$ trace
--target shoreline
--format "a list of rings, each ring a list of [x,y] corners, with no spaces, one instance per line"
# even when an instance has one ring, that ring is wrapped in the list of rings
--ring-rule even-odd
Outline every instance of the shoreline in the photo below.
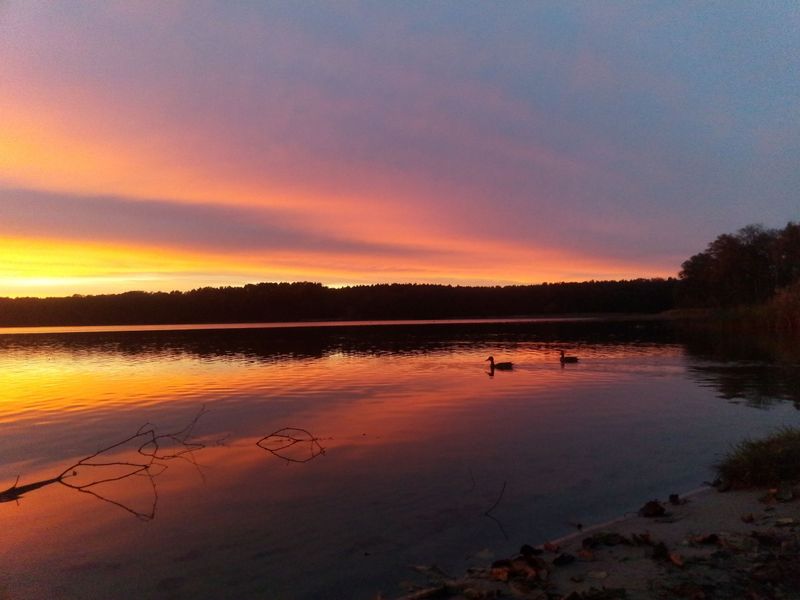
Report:
[[[535,600],[645,600],[662,599],[717,600],[774,600],[800,597],[800,486],[795,486],[789,500],[774,490],[757,489],[721,492],[707,486],[658,502],[665,512],[657,516],[642,516],[642,511],[590,526],[535,547],[523,546],[518,554],[468,571],[463,578],[454,580],[428,572],[432,585],[410,591],[401,600],[423,600],[427,598],[450,598],[456,600],[479,600],[493,598],[515,598]]]
[[[349,327],[389,327],[510,324],[561,323],[594,321],[609,322],[634,322],[679,320],[683,318],[659,313],[565,313],[565,314],[501,317],[491,317],[424,319],[395,319],[349,320],[344,319],[250,322],[214,322],[80,325],[0,326],[0,335],[17,335],[83,333],[115,333],[138,332],[270,329],[303,329]]]
[[[640,517],[636,511],[631,511],[613,519],[583,527],[580,529],[560,537],[549,540],[545,543],[560,545],[558,546],[565,547],[576,541],[580,541],[584,538],[598,531],[608,531],[621,526],[629,521]],[[714,490],[712,486],[707,484],[680,495],[679,499],[689,501],[696,496],[708,493]],[[662,503],[668,504],[668,499]],[[538,547],[544,547],[543,543]]]

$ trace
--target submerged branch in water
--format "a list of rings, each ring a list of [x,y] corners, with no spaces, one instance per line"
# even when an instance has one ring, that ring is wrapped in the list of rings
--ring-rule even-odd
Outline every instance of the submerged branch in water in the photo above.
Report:
[[[14,484],[6,490],[0,491],[0,503],[15,501],[18,501],[26,493],[54,483],[60,482],[60,477],[58,477],[20,486],[18,484],[20,476],[18,476]]]
[[[148,423],[140,427],[133,435],[105,447],[67,467],[57,477],[19,486],[19,475],[12,487],[0,492],[0,502],[18,501],[24,494],[55,483],[59,483],[74,490],[91,495],[100,500],[117,506],[143,520],[152,520],[155,516],[158,496],[155,478],[167,469],[167,462],[176,459],[186,460],[199,469],[193,453],[205,448],[205,444],[190,440],[198,420],[207,412],[204,406],[187,426],[175,432],[158,434],[154,426]],[[146,509],[138,509],[99,491],[98,487],[123,481],[135,476],[143,477],[148,483],[152,500]],[[104,456],[111,456],[116,452],[123,452],[126,446],[131,447],[131,457],[127,460],[102,460]],[[89,472],[90,476],[74,481]]]
[[[498,506],[502,499],[507,485],[507,481],[504,481],[499,495],[495,501],[490,508],[486,510],[483,514],[487,517],[494,521],[498,526],[505,539],[508,541],[509,537],[505,529],[500,521],[490,513]]]
[[[284,459],[288,462],[305,463],[325,453],[325,449],[319,442],[320,438],[315,437],[308,430],[292,427],[287,427],[276,431],[260,439],[256,445],[279,458]],[[299,455],[296,455],[298,443]]]

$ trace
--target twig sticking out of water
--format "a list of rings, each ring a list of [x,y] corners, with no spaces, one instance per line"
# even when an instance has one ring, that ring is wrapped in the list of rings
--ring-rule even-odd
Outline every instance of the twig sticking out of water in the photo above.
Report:
[[[464,493],[470,493],[474,490],[476,486],[476,482],[471,468],[469,468],[468,471],[470,476],[471,484],[470,488]]]
[[[56,477],[18,487],[19,476],[14,485],[0,493],[0,502],[17,501],[26,493],[54,483],[59,483],[74,490],[91,495],[103,501],[117,506],[143,520],[152,520],[155,516],[158,498],[155,477],[167,469],[167,461],[175,459],[187,460],[199,469],[193,453],[204,448],[205,444],[195,441],[189,441],[195,426],[206,411],[204,406],[187,426],[177,432],[162,434],[158,434],[154,426],[148,423],[142,426],[132,435],[127,438],[103,448],[66,468]],[[98,486],[121,481],[134,476],[144,477],[152,490],[152,502],[148,510],[138,510],[99,492]],[[134,456],[129,460],[103,460],[103,456],[112,454],[130,445],[134,447]],[[80,484],[69,481],[84,473],[99,473]]]
[[[499,504],[504,494],[506,487],[507,483],[508,482],[504,481],[501,491],[498,497],[490,508],[486,510],[484,514],[487,516],[490,516],[490,514]]]
[[[11,502],[13,501],[18,503],[20,498],[26,493],[60,481],[58,477],[20,486],[18,486],[20,475],[18,475],[13,485],[7,489],[0,492],[0,503]]]
[[[504,480],[502,488],[499,495],[491,507],[484,512],[484,516],[488,517],[496,523],[500,529],[505,539],[508,541],[509,537],[502,524],[498,519],[491,514],[491,513],[499,504],[503,497],[508,482]]]
[[[292,427],[286,427],[278,430],[262,438],[256,443],[259,447],[280,458],[289,462],[302,463],[309,462],[320,455],[325,454],[325,450],[319,442],[320,438],[315,437],[308,430]],[[297,457],[290,449],[298,444],[302,444],[307,447],[308,453],[303,452]]]

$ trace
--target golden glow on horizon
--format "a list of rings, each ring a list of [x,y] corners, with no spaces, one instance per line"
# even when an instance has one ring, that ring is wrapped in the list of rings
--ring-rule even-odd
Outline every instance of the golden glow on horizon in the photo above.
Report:
[[[251,282],[313,280],[328,285],[403,282],[493,285],[674,276],[685,258],[735,220],[763,214],[772,226],[791,216],[792,175],[790,135],[778,126],[789,114],[770,86],[754,86],[752,102],[767,108],[752,119],[729,119],[730,110],[685,94],[722,55],[698,67],[696,47],[657,69],[640,58],[658,50],[663,39],[642,35],[621,45],[592,10],[576,12],[566,23],[556,11],[522,10],[501,17],[528,24],[509,32],[485,54],[481,37],[498,34],[489,28],[476,38],[443,19],[421,32],[416,25],[430,18],[424,11],[390,9],[384,16],[245,6],[149,10],[103,2],[94,9],[21,2],[0,13],[0,237],[28,238],[43,257],[41,240],[49,238],[55,261],[50,269],[39,263],[0,275],[0,296],[115,292],[135,288],[167,290]],[[549,36],[530,35],[531,27],[569,32],[587,27],[597,35],[595,52],[553,44]],[[106,224],[96,237],[130,253],[132,268],[116,269],[108,250],[73,251]],[[334,15],[358,36],[341,36],[318,19]],[[726,138],[735,122],[738,138],[754,140],[728,153]],[[721,61],[745,81],[754,64]],[[622,106],[636,121],[621,127],[608,127]],[[494,64],[503,65],[505,76],[495,80],[481,75]],[[731,41],[725,27],[714,31],[714,44]],[[645,32],[651,26],[643,14],[630,21]],[[760,60],[769,62],[770,48],[753,48]],[[771,61],[779,73],[789,73],[786,61]],[[734,203],[740,211],[720,211],[720,202]],[[479,11],[464,17],[485,26]],[[723,85],[708,97],[728,97]],[[76,261],[57,260],[61,248]],[[629,51],[631,60],[618,60],[620,51]],[[587,110],[588,96],[598,105]]]
[[[537,260],[546,260],[546,270],[535,271],[526,264],[524,251],[519,248],[496,246],[489,251],[491,256],[477,263],[465,248],[461,254],[454,252],[446,272],[432,269],[424,257],[403,260],[403,267],[389,265],[380,271],[374,268],[375,257],[356,254],[344,255],[333,260],[322,252],[269,252],[262,254],[221,254],[201,249],[162,248],[79,242],[72,240],[49,240],[0,237],[0,296],[49,296],[119,292],[133,290],[158,291],[185,290],[208,285],[239,285],[261,281],[317,281],[340,286],[379,282],[409,282],[471,285],[518,284],[541,281],[569,280],[576,281],[590,278],[577,276],[570,279],[559,277],[559,257],[543,251]],[[563,263],[562,269],[582,268],[589,272],[602,270],[610,278],[628,278],[636,265],[605,265],[572,257]],[[502,265],[499,269],[493,262],[500,256]],[[491,280],[485,276],[487,272],[493,272]]]
[[[426,206],[408,205],[406,198],[385,198],[379,202],[334,194],[282,193],[261,181],[203,175],[202,167],[189,157],[181,164],[163,154],[164,148],[150,148],[140,139],[96,139],[88,122],[69,130],[55,120],[20,110],[10,110],[0,135],[0,180],[14,186],[72,194],[115,195],[144,201],[154,199],[278,210],[307,235],[330,236],[333,231],[341,239],[376,250],[350,251],[296,248],[249,251],[217,249],[211,241],[207,246],[175,243],[167,246],[145,240],[102,243],[70,238],[68,231],[63,238],[9,236],[0,228],[0,296],[59,296],[119,292],[131,290],[164,291],[264,281],[315,281],[335,286],[395,282],[496,285],[673,275],[633,261],[606,261],[544,247],[532,242],[525,244],[471,236],[447,229],[447,223],[426,218]],[[69,198],[63,199],[64,210],[69,210]]]

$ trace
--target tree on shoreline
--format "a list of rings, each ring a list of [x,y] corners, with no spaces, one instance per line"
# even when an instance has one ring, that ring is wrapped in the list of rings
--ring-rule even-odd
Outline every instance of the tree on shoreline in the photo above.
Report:
[[[706,250],[691,257],[683,263],[680,275],[680,304],[684,306],[716,308],[760,304],[775,296],[778,291],[789,286],[800,279],[800,223],[789,222],[784,229],[767,229],[758,225],[746,226],[734,234],[722,234],[709,244]]]

